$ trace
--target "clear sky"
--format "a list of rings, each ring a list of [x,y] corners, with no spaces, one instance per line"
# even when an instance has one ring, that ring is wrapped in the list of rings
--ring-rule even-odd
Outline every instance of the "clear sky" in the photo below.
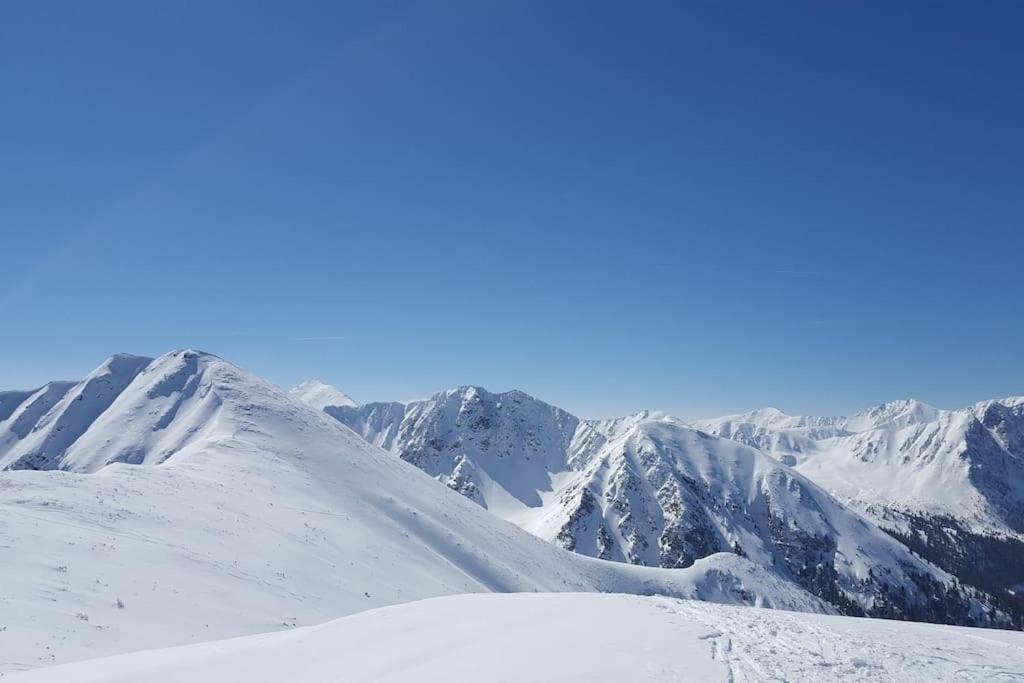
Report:
[[[4,2],[0,18],[0,388],[20,388],[83,375],[113,351],[156,354],[185,345],[215,352],[285,386],[317,376],[364,400],[415,398],[458,383],[522,389],[591,418],[655,407],[693,418],[772,405],[791,412],[839,413],[910,395],[946,408],[1024,391],[1024,2],[863,2],[705,3],[539,2],[104,2]]]

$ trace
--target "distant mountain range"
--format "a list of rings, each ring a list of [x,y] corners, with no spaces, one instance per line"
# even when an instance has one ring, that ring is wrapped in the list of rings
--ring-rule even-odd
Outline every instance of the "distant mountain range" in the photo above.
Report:
[[[917,402],[903,400],[844,418],[788,416],[771,409],[688,425],[670,416],[647,413],[606,421],[586,421],[516,390],[496,395],[478,387],[457,387],[421,401],[325,407],[326,411],[374,445],[385,448],[501,517],[567,549],[598,558],[651,566],[684,567],[711,553],[729,551],[747,557],[793,581],[844,612],[943,621],[958,609],[953,593],[991,592],[987,600],[1021,619],[1016,589],[1024,556],[1013,526],[996,526],[998,512],[1020,509],[1014,471],[1024,460],[1013,448],[1021,401],[1012,399],[971,409],[994,427],[966,429],[967,421]],[[918,532],[921,524],[943,525],[946,518],[974,534],[988,551],[981,565],[971,565],[963,550],[931,533],[931,548]],[[1006,487],[979,486],[994,479],[954,463],[974,457],[999,464]],[[909,508],[910,492],[922,486],[942,508]],[[826,453],[826,445],[844,442],[860,447],[848,457]],[[884,450],[876,442],[902,454],[901,459],[865,456]],[[954,499],[950,485],[954,469],[963,495]],[[961,445],[939,444],[935,431]],[[861,504],[868,491],[876,507]],[[862,480],[847,474],[853,463]],[[937,462],[937,453],[946,454],[948,462]],[[893,520],[900,509],[903,527]],[[877,467],[878,485],[869,478]],[[944,489],[935,472],[948,482]]]
[[[998,603],[1021,618],[1024,609],[1024,397],[985,401],[959,410],[941,410],[913,400],[889,402],[847,418],[797,417],[770,409],[698,422],[694,425],[711,434],[744,442],[787,464],[852,507],[868,515],[885,530],[926,559],[957,576],[964,583],[992,593]]]
[[[1021,399],[993,401],[962,411],[940,411],[912,402],[893,403],[849,418],[803,418],[768,410],[689,425],[667,415],[644,413],[615,420],[587,421],[521,392],[491,393],[477,387],[458,387],[418,402],[360,404],[324,383],[307,383],[288,393],[216,356],[186,349],[155,358],[113,355],[81,381],[52,382],[35,390],[0,392],[0,571],[0,672],[143,648],[163,647],[320,622],[379,606],[456,593],[558,591],[616,592],[965,625],[1019,628],[1020,524]]]
[[[366,443],[337,421],[240,368],[209,354],[185,349],[154,358],[113,356],[80,382],[53,383],[37,390],[1,394],[0,459],[6,469],[0,476],[0,673],[148,648],[156,648],[316,624],[367,609],[435,596],[476,592],[610,592],[661,595],[829,613],[832,607],[761,565],[729,553],[710,556],[686,570],[672,571],[605,562],[569,553],[502,520],[399,459]]]

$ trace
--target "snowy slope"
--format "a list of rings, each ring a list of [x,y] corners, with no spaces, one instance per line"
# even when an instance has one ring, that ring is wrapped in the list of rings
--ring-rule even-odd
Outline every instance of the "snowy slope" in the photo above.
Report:
[[[356,402],[340,390],[319,380],[308,380],[288,391],[290,396],[317,409],[322,410],[329,406],[357,406]]]
[[[145,367],[151,359],[121,354],[110,358],[79,383],[53,382],[34,392],[17,406],[0,425],[0,469],[52,469],[64,467],[68,450],[119,397],[121,393]]]
[[[455,595],[374,610],[299,630],[131,654],[40,670],[12,677],[12,683],[126,683],[144,680],[153,683],[245,681],[249,683],[364,681],[382,682],[537,681],[869,681],[910,682],[1016,680],[1024,679],[1024,633],[789,613],[670,599],[598,594]]]
[[[366,443],[332,418],[301,403],[262,380],[212,355],[184,350],[149,361],[114,357],[81,384],[76,384],[39,419],[36,434],[61,434],[62,438],[36,436],[50,447],[36,463],[79,468],[83,471],[0,471],[0,673],[146,648],[162,647],[318,623],[369,608],[453,593],[528,591],[609,591],[669,595],[824,612],[830,608],[795,585],[743,558],[722,553],[679,572],[608,563],[568,553],[503,521],[400,460]],[[54,433],[55,421],[69,427]],[[30,396],[13,400],[23,406]]]
[[[616,420],[586,421],[518,391],[494,394],[478,387],[459,387],[410,404],[373,404],[327,411],[370,442],[385,447],[483,507],[545,539],[584,555],[634,564],[678,568],[717,552],[736,552],[806,588],[845,613],[987,625],[989,614],[956,586],[948,574],[924,562],[897,541],[792,470],[755,449],[736,442],[707,435],[668,416],[645,413]],[[800,429],[832,429],[825,421],[801,423]]]
[[[823,418],[764,419],[764,411],[697,422],[704,431],[755,445],[788,464],[848,504],[865,512],[924,556],[957,575],[963,581],[1008,598],[1024,615],[1024,601],[1006,592],[1019,586],[1024,564],[1024,398],[1009,398],[983,402],[961,410],[939,410],[914,400],[889,402],[847,418],[827,418],[837,433],[810,433],[803,425]]]

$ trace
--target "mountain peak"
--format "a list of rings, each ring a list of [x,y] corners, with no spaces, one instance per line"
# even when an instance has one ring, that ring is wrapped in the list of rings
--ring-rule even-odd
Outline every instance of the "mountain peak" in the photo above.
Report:
[[[814,428],[825,428],[835,426],[838,418],[800,415],[792,415],[774,407],[765,407],[739,414],[729,415],[723,417],[700,420],[693,423],[699,428],[714,434],[728,436],[740,428],[748,430],[752,428],[758,430],[771,429],[776,430]]]
[[[884,427],[900,428],[914,424],[934,421],[938,418],[940,410],[916,399],[909,398],[886,402],[855,414],[848,419],[846,426],[850,431],[864,431]]]
[[[90,373],[89,377],[110,374],[119,374],[127,372],[132,372],[139,368],[143,367],[153,361],[153,358],[127,353],[117,353],[110,356],[94,370]]]
[[[320,411],[329,406],[354,406],[358,405],[352,398],[337,388],[318,379],[311,379],[303,382],[288,392],[294,398]]]
[[[859,412],[864,413],[869,413],[877,411],[895,411],[918,410],[922,409],[929,410],[936,410],[936,408],[917,399],[911,398],[899,399],[884,402],[872,408]]]
[[[463,396],[469,398],[478,395],[493,395],[484,388],[476,385],[458,385],[434,394],[435,397],[443,395],[452,396]]]
[[[559,410],[554,406],[528,393],[518,389],[513,389],[501,392],[493,392],[479,385],[459,385],[437,393],[422,402],[438,401],[454,397],[458,397],[465,401],[473,401],[478,400],[488,403],[500,404],[507,400],[519,404],[535,404],[539,406]]]
[[[744,413],[741,417],[746,418],[748,422],[757,423],[772,422],[791,417],[791,416],[779,409],[774,407],[768,406]]]

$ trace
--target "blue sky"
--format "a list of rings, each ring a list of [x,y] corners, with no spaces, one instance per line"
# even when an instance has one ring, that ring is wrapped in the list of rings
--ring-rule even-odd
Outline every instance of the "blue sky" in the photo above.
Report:
[[[656,408],[696,417],[772,405],[791,412],[839,413],[909,395],[946,407],[1023,392],[1024,110],[1022,3],[625,3],[615,2],[11,2],[0,7],[0,314],[0,387],[16,388],[83,374],[116,350],[153,355],[188,345],[217,353],[284,385],[319,376],[362,400],[414,398],[454,384],[475,383],[496,390],[518,387],[589,417]]]

